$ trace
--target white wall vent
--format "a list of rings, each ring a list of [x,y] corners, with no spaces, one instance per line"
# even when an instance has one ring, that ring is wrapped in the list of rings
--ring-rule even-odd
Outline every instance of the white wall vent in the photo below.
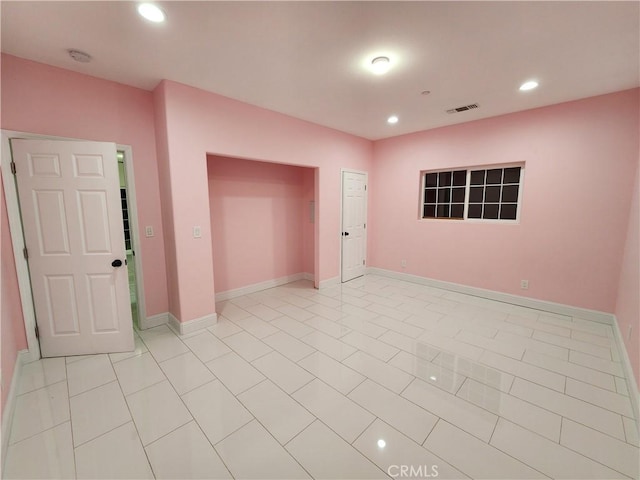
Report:
[[[479,108],[479,105],[476,103],[472,104],[471,104],[447,110],[446,112],[450,114],[455,113],[457,113],[470,110]]]

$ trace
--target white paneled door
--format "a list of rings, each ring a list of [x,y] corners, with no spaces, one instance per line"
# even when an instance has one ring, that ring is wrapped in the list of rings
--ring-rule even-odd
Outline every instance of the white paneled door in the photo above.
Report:
[[[126,351],[133,349],[133,334],[121,205],[116,147],[113,143],[13,139],[11,143],[27,252],[32,290],[42,356],[47,357]]]
[[[342,252],[341,278],[342,283],[365,274],[366,246],[367,241],[366,230],[367,204],[367,174],[343,171],[342,176]]]

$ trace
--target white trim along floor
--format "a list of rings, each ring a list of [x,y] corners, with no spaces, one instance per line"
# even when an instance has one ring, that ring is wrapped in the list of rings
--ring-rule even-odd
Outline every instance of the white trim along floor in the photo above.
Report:
[[[638,434],[620,355],[611,325],[536,310],[377,275],[368,276],[317,291],[307,279],[217,303],[218,323],[208,329],[178,337],[167,325],[136,332],[136,349],[133,353],[45,359],[22,367],[3,478],[260,478],[264,479],[307,478],[627,478],[638,479]]]

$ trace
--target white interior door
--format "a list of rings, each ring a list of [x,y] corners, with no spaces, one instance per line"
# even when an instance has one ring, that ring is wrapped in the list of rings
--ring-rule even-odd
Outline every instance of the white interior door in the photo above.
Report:
[[[342,172],[342,256],[341,277],[342,283],[363,275],[365,272],[366,246],[367,241],[366,234],[367,200],[367,173]]]
[[[13,160],[16,166],[16,178],[35,310],[42,356],[46,357],[128,351],[134,348],[122,214],[120,202],[119,177],[115,143],[26,140],[13,139],[11,143]]]

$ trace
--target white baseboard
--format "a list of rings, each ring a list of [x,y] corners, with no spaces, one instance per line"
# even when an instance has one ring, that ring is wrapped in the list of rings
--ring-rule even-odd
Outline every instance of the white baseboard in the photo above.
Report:
[[[169,323],[169,313],[167,312],[162,313],[139,319],[139,325],[141,330],[144,330],[162,325]]]
[[[320,289],[327,288],[333,286],[338,285],[341,283],[340,276],[336,276],[325,280],[321,280],[319,286]]]
[[[215,313],[181,323],[176,317],[169,313],[169,319],[168,326],[175,332],[180,335],[185,335],[210,327],[217,323],[217,314]]]
[[[1,455],[1,465],[5,465],[5,461],[10,435],[12,422],[15,409],[15,402],[24,364],[29,363],[31,356],[28,350],[22,350],[17,353],[16,361],[14,367],[13,374],[5,405],[3,407],[1,430],[2,428],[1,440],[2,444]]]
[[[615,339],[621,359],[623,370],[626,377],[629,394],[635,418],[635,425],[640,437],[640,394],[631,363],[624,342],[617,319],[614,316],[614,321],[613,328]]]
[[[313,280],[313,275],[306,273],[299,273],[249,285],[242,287],[217,293],[215,295],[215,301],[218,302],[246,295],[300,280],[305,279],[309,279]]]
[[[399,272],[373,267],[367,267],[367,274],[373,274],[424,285],[502,302],[557,314],[581,318],[609,325],[613,325],[615,322],[613,314],[536,299],[490,290],[423,277],[416,275]]]
[[[305,273],[302,274],[304,280],[315,281],[315,276],[314,274],[305,272]]]

